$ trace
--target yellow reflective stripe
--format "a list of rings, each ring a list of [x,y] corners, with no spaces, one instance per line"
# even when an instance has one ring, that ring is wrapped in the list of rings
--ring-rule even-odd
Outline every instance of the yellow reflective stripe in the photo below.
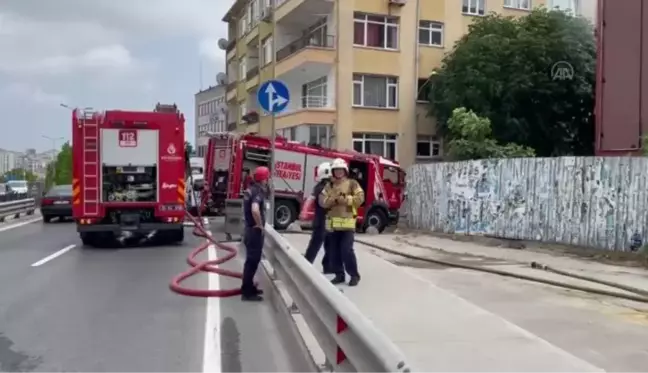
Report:
[[[346,218],[332,217],[330,220],[330,224],[331,228],[337,228],[354,229],[356,225],[356,219],[354,218]]]

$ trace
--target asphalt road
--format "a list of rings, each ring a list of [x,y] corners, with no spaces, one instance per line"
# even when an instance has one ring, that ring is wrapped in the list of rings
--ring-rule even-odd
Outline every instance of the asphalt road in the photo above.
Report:
[[[11,229],[0,225],[0,371],[211,371],[306,371],[308,367],[294,341],[287,340],[276,326],[275,311],[267,301],[261,304],[243,304],[239,299],[193,298],[174,294],[168,288],[169,279],[186,269],[185,255],[200,242],[187,231],[185,245],[111,249],[94,249],[82,248],[73,224],[35,222]],[[214,280],[203,276],[186,281],[188,285],[203,288],[210,286],[239,287],[236,280]],[[238,258],[227,266],[242,269],[242,261]]]

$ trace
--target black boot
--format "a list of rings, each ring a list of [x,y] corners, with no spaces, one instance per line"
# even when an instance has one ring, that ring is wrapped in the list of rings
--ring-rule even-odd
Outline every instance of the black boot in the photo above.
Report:
[[[241,299],[242,301],[246,301],[255,302],[263,301],[263,297],[261,295],[257,294],[242,294]]]
[[[341,275],[336,275],[331,281],[332,284],[336,285],[341,284],[345,282],[345,276]]]
[[[350,282],[349,280],[348,286],[357,286],[360,281],[360,275],[351,277]]]
[[[263,295],[264,293],[265,292],[261,289],[257,287],[256,289],[255,287],[255,293],[258,295]]]

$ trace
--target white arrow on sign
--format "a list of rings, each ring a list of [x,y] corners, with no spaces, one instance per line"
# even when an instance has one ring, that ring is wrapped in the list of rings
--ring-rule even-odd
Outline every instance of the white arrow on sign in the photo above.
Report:
[[[285,104],[288,100],[285,98],[277,94],[275,99],[276,90],[271,82],[267,87],[265,91],[265,92],[268,96],[268,100],[269,110],[272,111],[275,107],[277,105],[281,105]]]

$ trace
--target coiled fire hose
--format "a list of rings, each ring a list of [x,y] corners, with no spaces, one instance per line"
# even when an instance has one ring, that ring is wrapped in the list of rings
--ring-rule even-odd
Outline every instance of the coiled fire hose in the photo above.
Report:
[[[191,268],[184,272],[179,274],[172,279],[169,286],[172,291],[183,295],[197,297],[229,297],[242,294],[240,288],[219,290],[201,289],[195,289],[184,287],[180,284],[185,280],[199,273],[203,272],[212,273],[227,277],[241,279],[243,273],[220,268],[219,266],[233,259],[237,256],[238,252],[237,248],[215,240],[210,233],[204,227],[201,211],[207,205],[207,193],[203,193],[200,203],[196,203],[197,209],[197,217],[192,216],[188,210],[185,211],[186,218],[194,224],[193,234],[197,237],[204,239],[205,241],[190,252],[187,258],[187,262]],[[199,261],[196,257],[208,249],[212,244],[218,249],[226,251],[227,255],[214,260]],[[194,192],[193,187],[194,185],[193,176],[191,172],[189,177],[191,186],[192,198]]]

